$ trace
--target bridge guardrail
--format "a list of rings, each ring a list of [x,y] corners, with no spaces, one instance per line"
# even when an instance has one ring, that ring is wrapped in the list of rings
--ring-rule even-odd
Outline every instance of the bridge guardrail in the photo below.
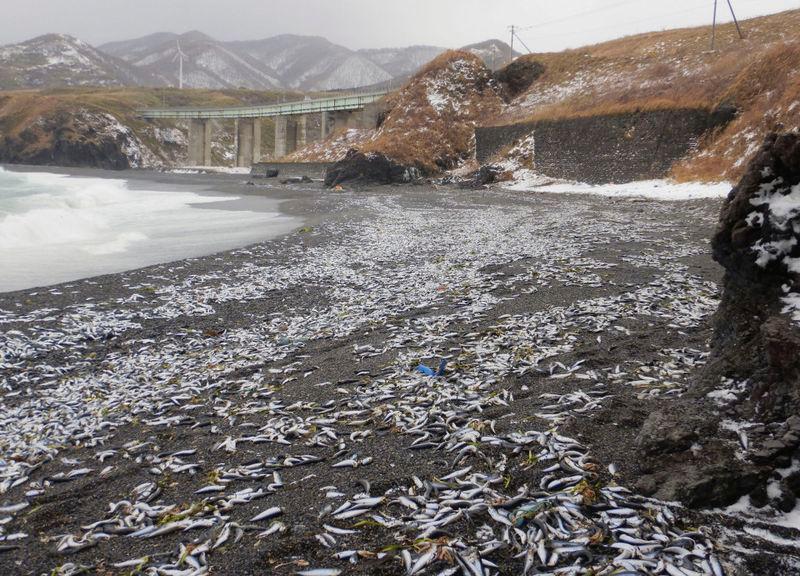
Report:
[[[371,93],[341,96],[312,100],[307,100],[267,105],[210,108],[198,107],[187,107],[142,109],[135,111],[139,117],[147,119],[192,119],[257,118],[298,115],[331,111],[355,110],[377,101],[385,96],[388,92],[375,92]]]

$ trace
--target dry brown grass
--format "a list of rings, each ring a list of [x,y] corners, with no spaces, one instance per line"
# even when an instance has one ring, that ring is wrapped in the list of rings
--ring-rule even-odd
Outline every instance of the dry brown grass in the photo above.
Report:
[[[786,42],[773,47],[746,67],[731,86],[726,98],[739,106],[741,113],[729,126],[715,134],[710,135],[698,152],[676,166],[673,171],[675,177],[682,180],[712,180],[717,179],[738,180],[744,172],[748,161],[755,153],[769,132],[796,129],[800,124],[800,42]]]
[[[547,71],[527,91],[494,117],[483,121],[488,125],[662,109],[693,107],[713,108],[724,103],[735,104],[740,111],[739,117],[727,128],[707,138],[697,153],[674,168],[675,178],[713,180],[737,178],[743,171],[746,161],[769,130],[797,128],[800,106],[789,109],[800,97],[797,75],[800,68],[800,46],[797,31],[800,27],[800,9],[749,20],[741,23],[747,38],[739,40],[733,23],[718,27],[716,50],[710,50],[710,27],[688,28],[633,36],[574,50],[525,56],[543,63]]]
[[[502,102],[491,81],[491,73],[479,58],[468,52],[450,51],[438,57],[421,70],[399,91],[391,96],[387,102],[390,111],[374,138],[361,149],[366,153],[382,153],[403,164],[415,166],[428,175],[453,167],[470,153],[475,126],[478,120],[499,113]],[[430,102],[429,91],[440,94],[447,103],[438,109]]]

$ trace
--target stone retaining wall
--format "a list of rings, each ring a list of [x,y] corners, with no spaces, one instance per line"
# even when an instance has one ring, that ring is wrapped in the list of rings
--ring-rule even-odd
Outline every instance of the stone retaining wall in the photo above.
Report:
[[[675,162],[683,157],[695,147],[703,134],[715,127],[723,125],[733,118],[735,111],[726,109],[712,112],[706,109],[686,108],[524,123],[476,129],[476,153],[479,163],[484,164],[504,148],[533,133],[536,171],[548,176],[597,184],[660,178],[666,176]]]

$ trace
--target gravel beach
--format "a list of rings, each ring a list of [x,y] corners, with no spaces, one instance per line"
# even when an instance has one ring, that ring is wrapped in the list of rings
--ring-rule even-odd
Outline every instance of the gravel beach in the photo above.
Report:
[[[124,173],[132,188],[179,185],[238,195],[243,206],[256,195],[273,199],[299,226],[286,235],[242,249],[44,288],[0,294],[0,574],[337,574],[718,574],[795,573],[797,548],[774,537],[767,543],[731,515],[691,512],[628,492],[640,475],[633,442],[645,416],[683,393],[706,358],[721,269],[711,260],[708,244],[720,209],[718,200],[679,202],[417,186],[328,191],[319,184],[247,185],[243,176]]]

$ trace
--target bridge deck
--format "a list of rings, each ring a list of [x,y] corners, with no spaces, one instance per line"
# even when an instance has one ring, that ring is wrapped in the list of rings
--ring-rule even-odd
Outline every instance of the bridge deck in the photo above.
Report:
[[[149,109],[142,109],[137,111],[138,117],[150,119],[185,119],[258,118],[297,115],[334,111],[356,110],[376,101],[385,96],[386,92],[373,92],[371,93],[348,95],[268,105],[253,106],[205,108],[193,107]]]

